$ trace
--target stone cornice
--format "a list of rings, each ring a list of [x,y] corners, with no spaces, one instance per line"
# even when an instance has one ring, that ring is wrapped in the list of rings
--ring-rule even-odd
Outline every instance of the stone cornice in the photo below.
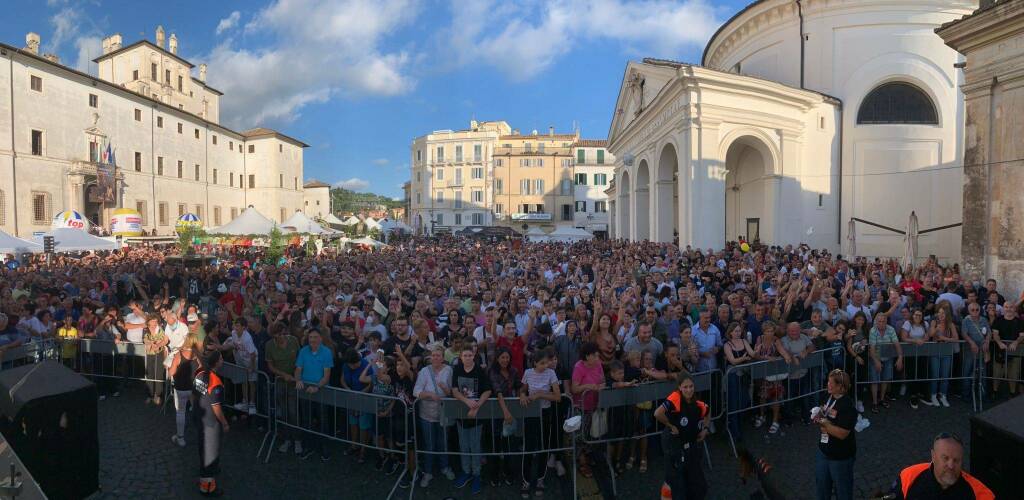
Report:
[[[720,27],[707,44],[702,59],[702,65],[706,67],[726,70],[721,66],[734,49],[746,43],[752,38],[760,36],[771,28],[798,21],[799,14],[795,0],[759,0],[743,10]],[[827,10],[829,14],[842,13],[846,15],[859,11],[876,11],[886,7],[896,7],[917,10],[933,9],[937,12],[950,12],[962,9],[965,14],[972,9],[969,0],[870,0],[801,0],[805,21]]]
[[[936,29],[936,34],[942,38],[948,46],[963,54],[1000,41],[1024,31],[1024,2],[1016,1],[996,3],[993,7],[975,13],[958,20],[946,24]]]

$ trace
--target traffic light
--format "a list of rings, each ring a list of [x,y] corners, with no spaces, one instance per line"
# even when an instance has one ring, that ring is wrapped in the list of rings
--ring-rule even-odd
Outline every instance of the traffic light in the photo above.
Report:
[[[43,236],[44,248],[44,252],[48,254],[54,253],[55,244],[53,236]]]

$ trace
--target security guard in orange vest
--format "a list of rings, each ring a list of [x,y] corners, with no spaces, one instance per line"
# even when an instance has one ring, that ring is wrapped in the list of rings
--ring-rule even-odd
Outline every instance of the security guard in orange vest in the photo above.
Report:
[[[710,420],[710,411],[705,403],[696,399],[694,381],[689,374],[683,372],[676,376],[677,387],[655,411],[654,418],[664,426],[663,440],[666,457],[666,474],[661,493],[662,497],[674,500],[702,500],[707,496],[708,485],[703,473],[698,447],[708,434],[708,424]]]
[[[897,485],[896,499],[904,500],[993,500],[995,497],[992,491],[969,473],[962,471],[962,464],[964,449],[961,439],[954,434],[942,433],[934,439],[931,454],[931,462],[914,465],[906,468],[901,472]]]

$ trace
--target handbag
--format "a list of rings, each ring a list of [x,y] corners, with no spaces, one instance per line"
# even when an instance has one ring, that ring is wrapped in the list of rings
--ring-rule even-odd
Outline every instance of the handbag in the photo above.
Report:
[[[594,439],[598,439],[602,437],[607,433],[608,429],[607,409],[598,409],[593,412],[591,416],[590,429],[590,437]]]

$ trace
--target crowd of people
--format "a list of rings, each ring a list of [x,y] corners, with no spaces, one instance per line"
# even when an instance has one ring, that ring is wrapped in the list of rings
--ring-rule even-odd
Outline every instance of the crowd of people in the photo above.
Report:
[[[136,366],[110,366],[111,373],[146,372],[148,403],[161,405],[167,379],[178,415],[171,441],[185,447],[189,400],[197,409],[205,436],[228,429],[221,401],[231,392],[230,413],[266,413],[265,381],[271,380],[289,420],[324,423],[353,446],[346,452],[386,473],[415,469],[411,480],[427,488],[437,475],[478,493],[486,483],[518,486],[523,497],[543,496],[549,471],[562,476],[568,466],[589,477],[598,462],[584,453],[575,465],[563,453],[522,453],[522,460],[499,456],[523,444],[527,451],[561,449],[568,400],[589,419],[599,391],[667,380],[764,360],[782,359],[794,364],[824,349],[825,370],[844,369],[870,390],[856,397],[857,412],[881,412],[908,393],[910,406],[948,407],[951,388],[969,399],[978,385],[956,374],[992,373],[986,398],[1017,394],[1021,358],[1012,356],[1024,339],[1021,300],[1000,295],[996,281],[962,277],[956,264],[944,265],[932,258],[904,270],[894,260],[847,258],[803,245],[778,247],[731,244],[717,251],[646,242],[594,241],[567,244],[445,239],[400,238],[383,251],[310,254],[305,248],[289,248],[282,263],[264,264],[264,250],[253,248],[203,248],[215,261],[192,268],[168,258],[176,249],[142,246],[97,255],[9,258],[0,272],[0,353],[24,343],[51,338],[66,340],[60,356],[77,369],[96,373],[112,360],[77,353],[75,339],[97,339],[144,344],[148,357]],[[774,435],[786,422],[812,422],[811,408],[825,401],[810,396],[774,405],[821,389],[826,379],[807,373],[783,379],[752,381],[734,373],[704,398],[714,406],[727,393],[729,408],[757,407],[722,421],[736,439],[750,426]],[[648,439],[615,440],[673,429],[662,417],[683,412],[679,402],[665,399],[609,413],[606,434],[613,473],[648,472]],[[311,414],[294,398],[298,390],[312,396],[327,387],[381,395],[379,413]],[[279,452],[329,460],[324,432],[310,435],[295,427],[281,432]],[[900,347],[950,341],[966,354],[913,358]],[[455,397],[469,412],[450,429],[440,418],[440,400]],[[508,405],[537,401],[541,417],[516,422]],[[691,432],[693,440],[715,431],[714,407],[692,419],[708,422]],[[503,417],[484,425],[475,417],[488,401],[498,401]],[[250,374],[224,383],[214,373],[223,360]],[[215,494],[216,462],[204,462],[202,492]],[[101,378],[100,397],[117,397],[121,389],[117,378]],[[460,464],[447,460],[457,450]]]

